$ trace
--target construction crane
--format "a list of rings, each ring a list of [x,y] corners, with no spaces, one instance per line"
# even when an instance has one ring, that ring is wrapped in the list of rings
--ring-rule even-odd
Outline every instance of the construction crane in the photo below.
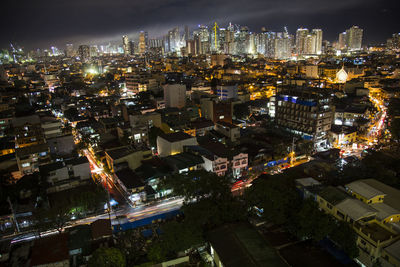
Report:
[[[217,29],[220,27],[217,25],[217,21],[216,23],[215,21],[213,29],[214,33],[214,41],[215,49],[218,50],[217,46],[218,48],[217,33]]]

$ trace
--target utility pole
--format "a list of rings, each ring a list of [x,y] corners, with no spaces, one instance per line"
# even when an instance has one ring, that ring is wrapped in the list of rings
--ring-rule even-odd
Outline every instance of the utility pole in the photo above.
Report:
[[[12,217],[16,227],[17,233],[21,232],[20,231],[19,227],[15,214],[11,201],[9,197],[7,197],[7,202],[9,203],[10,209],[12,213]]]
[[[294,153],[295,146],[295,137],[293,137],[292,142],[292,146],[290,156],[291,157],[290,159],[290,163],[292,166],[294,162],[294,158],[295,152]]]

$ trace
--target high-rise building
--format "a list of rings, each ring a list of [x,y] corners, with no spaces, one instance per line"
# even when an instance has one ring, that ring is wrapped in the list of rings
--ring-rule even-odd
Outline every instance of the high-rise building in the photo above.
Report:
[[[122,41],[123,45],[124,55],[131,55],[131,48],[129,43],[129,39],[128,36],[124,35],[123,37],[122,35]]]
[[[81,61],[83,62],[87,62],[90,58],[90,49],[88,45],[80,45],[78,49],[78,53]]]
[[[73,45],[74,44],[66,44],[66,48],[65,53],[66,57],[74,57],[75,55],[75,51]]]
[[[182,84],[167,84],[163,86],[164,92],[164,96],[165,106],[168,107],[172,107],[181,108],[185,107],[186,103],[186,85]]]
[[[283,88],[278,91],[276,96],[275,111],[275,122],[282,127],[286,128],[295,134],[302,136],[305,139],[312,140],[316,149],[326,147],[328,139],[328,133],[331,127],[333,116],[333,109],[330,91],[319,88],[312,88],[297,87],[293,88]]]
[[[188,25],[185,25],[184,29],[185,33],[184,38],[185,36],[185,41],[189,40],[190,38],[190,34]]]
[[[310,32],[309,33],[308,29],[301,28],[297,30],[296,35],[296,51],[298,55],[310,55],[321,54],[322,52],[322,30],[320,29],[314,29]]]
[[[147,32],[141,31],[139,35],[139,54],[144,55],[147,49],[148,36]]]
[[[312,33],[315,37],[315,54],[316,54],[320,55],[322,52],[322,47],[323,35],[323,31],[320,29],[314,29],[313,28]]]
[[[362,44],[363,30],[357,26],[352,26],[350,29],[346,30],[346,39],[347,49],[350,50],[361,50]]]
[[[129,41],[128,45],[129,47],[130,55],[134,55],[137,49],[135,47],[135,43],[133,41]]]
[[[339,34],[338,45],[338,47],[337,48],[341,50],[346,48],[346,41],[347,39],[346,32],[343,32]]]
[[[91,45],[90,47],[90,51],[89,51],[91,59],[93,57],[98,57],[99,53],[99,51],[97,45]]]
[[[279,59],[289,59],[291,56],[292,44],[291,46],[292,41],[291,36],[287,34],[283,33],[277,33],[275,38],[274,41],[274,58]]]
[[[309,33],[308,29],[304,28],[299,28],[296,32],[296,52],[298,55],[302,55],[306,53],[306,42],[307,36]]]
[[[400,49],[400,33],[396,33],[392,35],[392,37],[387,40],[387,48],[396,50]]]

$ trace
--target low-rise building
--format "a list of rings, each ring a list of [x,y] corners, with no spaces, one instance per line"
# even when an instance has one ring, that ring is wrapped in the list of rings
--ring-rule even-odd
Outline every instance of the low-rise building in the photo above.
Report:
[[[164,134],[163,134],[157,137],[157,148],[158,154],[160,157],[164,157],[176,154],[181,153],[184,151],[183,146],[197,145],[197,141],[195,137],[189,135],[183,132],[174,132],[176,133]]]
[[[108,166],[111,172],[115,172],[117,168],[115,168],[117,164],[125,162],[128,164],[129,168],[133,170],[137,168],[141,165],[141,161],[148,158],[152,155],[150,150],[136,150],[130,147],[126,146],[127,147],[121,147],[108,150],[105,153]]]
[[[223,121],[217,121],[215,125],[215,130],[228,138],[231,142],[235,142],[239,140],[240,138],[240,128],[237,126],[227,122]]]
[[[36,144],[38,145],[33,145],[21,148],[16,149],[16,155],[18,168],[22,175],[29,174],[34,172],[39,171],[39,166],[46,164],[50,162],[50,153],[49,148],[47,144]]]

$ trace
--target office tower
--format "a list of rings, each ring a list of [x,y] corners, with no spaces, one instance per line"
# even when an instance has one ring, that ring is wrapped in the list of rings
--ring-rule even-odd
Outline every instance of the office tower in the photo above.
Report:
[[[31,116],[19,117],[13,118],[11,122],[14,130],[15,136],[15,142],[16,148],[21,148],[45,143],[45,137],[39,115],[29,115]]]
[[[321,88],[312,88],[297,87],[293,88],[283,88],[278,91],[276,97],[275,110],[275,120],[278,125],[287,129],[293,133],[301,136],[305,139],[312,140],[316,148],[321,148],[327,146],[328,135],[333,119],[333,110],[332,99],[329,91]]]
[[[248,53],[249,52],[250,42],[249,31],[247,27],[246,26],[242,26],[240,29],[240,31],[236,33],[235,40],[236,54],[240,55],[244,55]]]
[[[338,47],[337,48],[341,50],[346,48],[346,41],[347,39],[346,32],[343,32],[339,34],[338,45]]]
[[[98,57],[99,51],[97,45],[91,45],[90,47],[90,51],[89,51],[91,59],[93,57]]]
[[[73,44],[66,44],[66,48],[65,53],[66,57],[71,57],[75,56],[75,52],[74,49]]]
[[[361,50],[362,44],[363,30],[357,26],[352,26],[350,29],[346,30],[346,39],[347,49],[350,50]]]
[[[387,40],[387,48],[396,50],[400,49],[400,33],[396,33],[392,35],[392,37]]]
[[[147,42],[148,36],[147,32],[141,31],[139,35],[139,54],[141,55],[145,54],[145,53],[147,49]]]
[[[277,59],[289,59],[291,56],[292,45],[292,41],[291,36],[285,33],[276,33],[276,36],[274,40],[274,58]]]
[[[128,45],[129,47],[130,55],[134,55],[136,50],[135,47],[135,43],[133,41],[129,41]]]
[[[182,84],[167,84],[163,86],[164,92],[164,96],[165,106],[168,107],[172,107],[181,108],[185,107],[186,103],[186,85]]]
[[[302,54],[310,55],[312,54],[316,54],[316,36],[313,34],[308,34],[305,39],[305,44],[304,49]]]
[[[322,52],[322,30],[320,29],[313,29],[310,33],[307,28],[306,30],[305,28],[301,28],[297,30],[296,35],[296,51],[298,55],[310,55],[321,54]]]
[[[149,45],[148,43],[149,48],[159,48],[163,47],[164,43],[163,45],[163,40],[161,39],[149,39]]]
[[[210,33],[206,25],[199,25],[199,27],[198,29],[194,31],[194,37],[195,35],[198,37],[199,47],[199,54],[208,54],[210,51]]]
[[[275,50],[276,46],[275,42],[276,36],[277,34],[274,32],[268,31],[262,33],[263,35],[264,40],[265,44],[265,50],[264,55],[269,58],[274,58],[275,56]]]
[[[90,58],[90,49],[88,45],[80,45],[78,49],[79,56],[81,61],[83,62],[87,62]]]
[[[129,44],[129,40],[128,36],[124,35],[123,37],[122,35],[122,41],[124,53],[124,55],[131,55],[131,48]]]
[[[322,47],[323,35],[323,31],[320,29],[314,29],[313,28],[312,33],[315,37],[315,54],[316,54],[320,55],[322,52]]]
[[[190,34],[188,25],[185,25],[184,29],[185,35],[184,34],[185,40],[186,41],[190,39]]]
[[[195,38],[194,40],[187,40],[186,43],[187,53],[190,55],[197,55],[198,51],[198,46],[197,48],[198,43]],[[197,39],[198,41],[198,38]]]
[[[173,29],[168,31],[168,33],[165,37],[164,43],[166,52],[180,52],[181,44],[180,36],[179,27],[177,27]]]
[[[298,55],[302,55],[305,54],[306,46],[306,40],[307,36],[309,33],[308,29],[304,28],[299,28],[296,32],[296,52]]]

